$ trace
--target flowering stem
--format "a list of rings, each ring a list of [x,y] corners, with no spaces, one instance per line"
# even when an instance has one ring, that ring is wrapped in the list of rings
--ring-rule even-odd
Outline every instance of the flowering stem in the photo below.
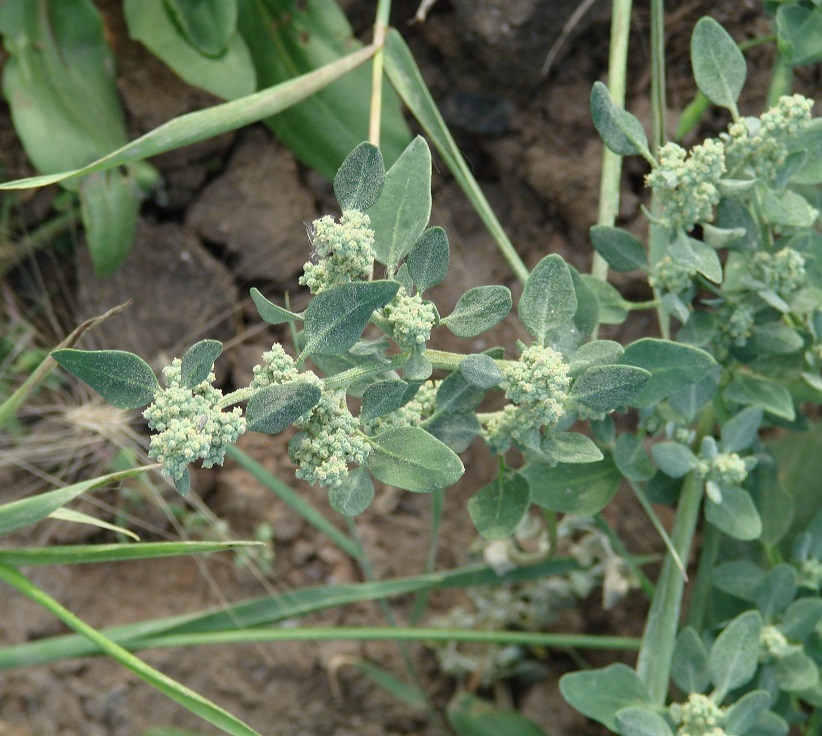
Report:
[[[383,65],[385,33],[389,18],[391,4],[390,0],[379,0],[374,26],[373,45],[378,48],[374,55],[372,71],[372,90],[369,123],[369,142],[379,148],[380,137],[382,102]]]

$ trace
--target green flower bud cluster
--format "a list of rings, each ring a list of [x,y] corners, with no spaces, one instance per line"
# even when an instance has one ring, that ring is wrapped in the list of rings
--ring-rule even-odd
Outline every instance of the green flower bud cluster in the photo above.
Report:
[[[740,346],[744,345],[752,333],[752,329],[754,325],[754,312],[753,308],[747,305],[740,305],[722,314],[719,322],[721,331],[733,345]]]
[[[670,707],[674,720],[680,724],[676,736],[728,736],[722,726],[725,720],[725,711],[714,703],[708,696],[697,693],[692,693],[685,704],[675,704]]]
[[[818,591],[822,588],[822,561],[814,558],[810,558],[802,562],[800,569],[800,582],[801,586]]]
[[[755,255],[751,265],[751,270],[754,277],[763,282],[774,291],[783,296],[789,295],[803,285],[805,280],[805,259],[799,252],[791,248],[786,247],[774,253],[768,252],[760,252]]]
[[[330,487],[340,485],[349,472],[348,465],[364,463],[371,449],[366,437],[359,430],[359,420],[351,414],[347,407],[345,390],[332,391],[324,391],[318,404],[309,412],[293,424],[303,430],[293,437],[289,445],[289,457],[298,467],[296,476],[310,483]],[[308,378],[312,373],[301,374],[301,379]],[[319,384],[320,379],[314,376]]]
[[[722,503],[722,487],[739,486],[743,484],[747,478],[749,471],[755,466],[756,461],[754,457],[743,458],[733,451],[729,453],[720,453],[710,460],[699,459],[696,470],[697,474],[706,481],[706,492],[709,498],[716,503]]]
[[[253,367],[253,378],[250,384],[251,389],[260,389],[293,381],[300,375],[293,360],[280,345],[275,343],[270,350],[262,355],[263,363]]]
[[[434,305],[417,294],[411,296],[401,287],[391,303],[385,307],[384,313],[392,331],[393,338],[399,347],[405,350],[423,347],[430,337],[431,330],[436,325],[438,317]]]
[[[375,257],[374,246],[374,234],[370,227],[370,218],[365,214],[357,210],[346,210],[342,215],[338,224],[328,215],[313,222],[313,245],[319,260],[315,263],[309,262],[304,265],[304,275],[299,279],[299,283],[308,287],[312,294],[316,294],[329,287],[338,284],[366,278],[370,275]]]
[[[778,661],[798,652],[802,652],[802,646],[797,644],[791,644],[785,636],[776,626],[770,625],[765,625],[760,634],[760,644],[762,651],[760,658],[762,660],[772,659]]]
[[[800,95],[796,95],[780,97],[775,106],[766,111],[760,118],[746,118],[731,124],[726,134],[721,134],[725,147],[725,153],[729,171],[736,173],[751,173],[764,181],[772,181],[786,158],[790,139],[797,134],[811,117],[813,101]]]
[[[246,422],[239,407],[225,413],[218,407],[223,393],[213,386],[214,374],[210,374],[207,380],[193,388],[183,386],[181,372],[181,361],[176,359],[163,370],[166,381],[166,389],[158,391],[153,402],[144,412],[149,427],[157,433],[151,437],[149,456],[163,464],[162,473],[177,480],[183,478],[187,465],[200,458],[204,468],[222,464],[227,446],[235,443],[246,428]]]
[[[675,294],[682,294],[692,287],[692,280],[696,273],[694,269],[675,262],[670,257],[666,256],[655,264],[649,276],[649,283],[654,290]]]
[[[646,178],[646,186],[658,192],[662,205],[664,220],[673,228],[681,228],[690,231],[696,223],[713,221],[713,207],[718,203],[720,196],[717,184],[726,170],[724,147],[719,140],[710,139],[694,147],[689,154],[678,144],[670,142],[660,148],[658,154],[658,164]]]
[[[374,435],[395,427],[419,426],[419,424],[434,413],[435,409],[436,395],[442,381],[428,380],[418,390],[413,399],[392,413],[371,419],[362,422],[363,431],[368,435]]]

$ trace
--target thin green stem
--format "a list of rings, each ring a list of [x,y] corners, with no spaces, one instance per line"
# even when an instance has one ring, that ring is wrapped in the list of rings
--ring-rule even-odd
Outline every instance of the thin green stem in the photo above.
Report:
[[[772,68],[771,77],[766,103],[767,108],[773,107],[778,101],[781,96],[790,94],[793,82],[793,66],[782,53],[778,52]]]
[[[369,123],[369,142],[378,147],[380,142],[384,57],[384,51],[385,33],[389,20],[391,4],[391,0],[378,0],[376,16],[374,26],[374,34],[373,43],[377,48],[373,61],[372,72],[372,90]]]
[[[715,565],[719,549],[720,535],[719,530],[711,524],[707,524],[704,529],[702,540],[702,547],[700,552],[695,584],[692,590],[688,612],[688,624],[698,631],[702,631],[712,582],[712,572]]]
[[[674,563],[685,581],[687,579],[687,574],[682,560],[674,546],[670,537],[654,511],[644,492],[635,481],[629,479],[628,482],[635,496],[657,532],[662,539],[668,552],[673,557]]]

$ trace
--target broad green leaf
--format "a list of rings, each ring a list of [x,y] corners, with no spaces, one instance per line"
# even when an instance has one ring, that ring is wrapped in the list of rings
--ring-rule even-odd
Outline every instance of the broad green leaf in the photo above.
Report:
[[[422,292],[434,286],[443,280],[448,270],[450,258],[450,251],[446,231],[440,227],[433,227],[424,231],[412,248],[407,257],[407,264],[411,278],[419,291]]]
[[[780,563],[769,571],[756,591],[754,602],[766,622],[772,620],[775,614],[782,613],[794,599],[798,588],[798,574],[795,568],[787,563]]]
[[[139,542],[140,538],[138,535],[124,527],[113,524],[84,513],[75,510],[63,508],[59,508],[49,514],[49,518],[73,523],[90,525],[98,528],[118,533],[131,538]]]
[[[460,693],[449,705],[447,712],[448,723],[457,736],[546,736],[545,732],[535,723],[515,710],[500,708],[467,693]]]
[[[489,355],[483,354],[473,354],[465,357],[460,364],[460,371],[464,378],[472,385],[482,389],[489,389],[498,385],[503,380],[504,376],[503,372]]]
[[[763,412],[760,407],[747,407],[734,416],[723,424],[720,433],[721,439],[720,446],[724,453],[739,452],[751,446],[758,436],[758,431],[762,422]]]
[[[431,210],[431,153],[424,139],[418,136],[409,145],[386,174],[382,194],[376,203],[368,212],[375,235],[376,259],[394,271],[402,259],[406,257],[424,231],[429,219]]]
[[[436,408],[438,412],[449,413],[454,413],[474,410],[482,400],[485,394],[485,390],[477,387],[467,381],[460,371],[455,371],[446,378],[439,386],[436,397]]]
[[[224,39],[224,46],[221,53],[202,53],[182,36],[164,4],[182,2],[203,7],[223,5],[222,0],[210,0],[204,3],[198,0],[124,0],[123,10],[130,38],[141,43],[185,81],[223,99],[235,99],[254,93],[257,88],[257,76],[248,47],[242,37],[231,28]],[[232,7],[236,15],[236,0],[230,0],[223,4],[227,10]],[[236,16],[231,26],[236,26]]]
[[[650,709],[639,706],[629,706],[616,712],[615,721],[620,736],[673,736],[673,732],[667,722],[662,716]]]
[[[146,362],[130,352],[115,350],[87,351],[72,349],[63,349],[52,352],[52,356],[66,371],[83,381],[100,394],[108,402],[119,409],[135,409],[143,407],[152,401],[160,387],[155,375]]]
[[[729,691],[746,684],[753,678],[758,665],[759,639],[763,624],[761,616],[758,611],[746,611],[734,619],[719,635],[713,644],[709,653],[709,668],[712,681],[717,691],[717,702],[721,700]]]
[[[506,287],[501,285],[489,285],[471,288],[461,296],[451,314],[442,319],[441,323],[447,327],[455,336],[464,338],[476,336],[496,325],[504,319],[510,311],[512,306],[512,299],[510,290]]]
[[[598,323],[614,325],[621,324],[627,319],[629,305],[617,289],[607,282],[594,277],[588,274],[582,274],[582,280],[595,296],[598,303]]]
[[[798,693],[815,687],[820,681],[819,669],[814,660],[802,651],[798,651],[790,654],[776,663],[776,683],[781,690]]]
[[[128,478],[136,476],[148,469],[146,466],[140,468],[109,474],[71,485],[52,491],[0,505],[0,536],[4,535],[31,525],[43,519],[75,498],[90,490]]]
[[[421,382],[426,380],[431,376],[433,369],[433,364],[426,356],[424,350],[420,349],[415,349],[403,367],[403,376],[407,381],[416,382]]]
[[[273,325],[296,321],[302,318],[300,315],[285,309],[271,302],[262,295],[260,291],[252,287],[249,293],[261,319],[267,323]]]
[[[647,385],[651,379],[651,374],[645,369],[627,365],[613,364],[615,365],[595,365],[588,368],[574,383],[570,392],[570,398],[596,411],[611,411],[625,404],[633,403],[634,399]]]
[[[138,214],[142,200],[142,194],[132,175],[115,171],[96,172],[80,181],[79,188],[81,214],[87,244],[96,276],[103,278],[112,275],[124,261],[130,252],[136,228]]]
[[[367,466],[372,475],[383,483],[414,492],[429,493],[452,485],[464,474],[464,467],[458,456],[449,448],[423,429],[416,427],[401,427],[390,429],[370,439],[371,449],[367,462]]]
[[[345,159],[335,175],[333,183],[335,195],[342,211],[353,209],[363,211],[373,206],[381,196],[385,180],[385,169],[382,154],[375,145],[363,141]]]
[[[725,399],[742,405],[759,407],[776,416],[792,421],[796,418],[794,404],[789,390],[784,386],[769,379],[752,375],[746,373],[738,372],[731,383],[725,388],[723,395]]]
[[[789,605],[784,614],[778,628],[790,641],[802,641],[813,632],[822,618],[822,598],[800,598]]]
[[[569,327],[577,310],[577,298],[568,266],[562,257],[556,254],[552,254],[543,258],[535,267],[529,276],[518,306],[518,314],[524,326],[540,345],[545,345],[547,338]]]
[[[569,367],[569,375],[574,378],[585,372],[591,366],[617,363],[624,351],[622,347],[618,342],[607,340],[595,340],[580,347],[571,359]]]
[[[726,733],[733,735],[746,734],[769,705],[771,700],[771,693],[766,690],[755,690],[744,695],[727,709],[723,726]]]
[[[704,644],[695,630],[690,627],[685,627],[678,635],[672,658],[671,669],[671,677],[675,685],[682,691],[686,693],[702,693],[710,686],[710,675],[708,669],[707,653]]]
[[[635,671],[624,664],[619,663],[600,669],[575,672],[561,676],[558,686],[563,697],[571,706],[584,715],[603,724],[612,730],[616,730],[615,714],[626,706],[650,704],[651,700],[648,690]]]
[[[374,485],[368,472],[364,467],[359,467],[349,472],[340,485],[329,487],[329,503],[334,510],[343,515],[350,517],[356,516],[366,510],[373,500],[375,493]]]
[[[703,350],[686,345],[653,338],[642,338],[626,347],[621,363],[643,368],[651,373],[651,379],[643,390],[632,401],[632,405],[640,407],[654,405],[675,391],[706,376],[715,364],[713,357]]]
[[[776,26],[780,51],[793,66],[813,63],[822,59],[822,5],[812,8],[806,7],[798,3],[781,4],[776,14]]]
[[[385,306],[395,296],[399,289],[399,284],[393,281],[374,281],[370,282],[353,282],[330,287],[314,297],[305,311],[304,331],[306,340],[305,353],[309,354],[332,355],[344,353],[358,341],[374,310]]]
[[[303,381],[295,381],[290,383],[269,386],[254,393],[248,403],[246,412],[247,430],[269,434],[276,434],[284,430],[300,417],[308,412],[319,402],[322,392],[319,385]]]
[[[337,0],[312,0],[306,3],[283,2],[279,0],[246,0],[240,4],[238,32],[248,46],[256,71],[259,89],[275,86],[337,61],[361,47]],[[303,162],[331,180],[346,157],[360,142],[368,139],[368,133],[372,84],[372,67],[368,65],[351,71],[316,93],[304,95],[299,105],[289,106],[265,121],[281,141]],[[412,138],[394,91],[384,84],[382,97],[380,147],[387,166],[393,164]]]
[[[683,417],[686,423],[694,422],[702,410],[716,394],[721,378],[721,372],[715,369],[701,379],[671,393],[668,397],[668,401],[672,409]]]
[[[669,247],[667,252],[671,259],[678,264],[691,268],[701,274],[714,283],[721,283],[723,278],[722,266],[716,251],[704,242],[681,233]]]
[[[363,392],[360,420],[365,421],[396,411],[403,403],[403,399],[409,386],[408,382],[398,379],[390,379],[372,382]]]
[[[631,234],[620,228],[601,225],[596,225],[591,227],[589,232],[594,249],[605,259],[613,270],[620,272],[628,272],[636,270],[646,271],[648,267],[647,256],[641,242]]]
[[[424,429],[446,445],[456,453],[460,453],[467,449],[481,430],[481,425],[475,413],[470,410],[451,414],[436,414],[423,425]]]
[[[697,459],[693,452],[685,445],[675,442],[666,441],[655,443],[651,448],[651,453],[658,468],[668,476],[674,478],[682,478],[697,466]]]
[[[776,191],[766,190],[762,198],[761,211],[762,218],[773,227],[788,227],[809,228],[813,226],[820,214],[818,209],[814,207],[800,194],[791,190]]]
[[[565,340],[569,340],[572,347],[569,353],[574,351],[581,341],[590,337],[600,323],[600,303],[595,291],[591,287],[587,274],[582,274],[574,267],[568,264],[577,301],[577,309],[573,319],[573,324],[576,329],[576,334],[572,332],[567,335]]]
[[[487,539],[503,539],[511,535],[531,505],[531,492],[529,482],[518,472],[504,471],[491,483],[483,487],[469,499],[467,508],[473,522],[480,534]]]
[[[646,158],[651,157],[645,132],[637,118],[625,110],[618,107],[613,101],[606,85],[598,81],[593,84],[590,100],[591,114],[595,126],[606,147],[614,153],[621,156],[640,155]]]
[[[176,490],[182,496],[186,496],[190,490],[191,482],[190,470],[187,467],[182,470],[182,475],[173,478],[173,482]]]
[[[655,469],[644,447],[641,437],[629,432],[624,432],[618,436],[613,453],[614,461],[621,474],[628,479],[636,481],[646,481],[654,476]]]
[[[237,17],[237,0],[164,0],[165,5],[188,43],[201,54],[208,57],[217,57],[224,54],[236,29]]]
[[[745,82],[747,70],[744,56],[735,41],[719,23],[710,17],[703,17],[696,24],[691,41],[691,62],[697,87],[711,102],[735,112],[737,100]]]
[[[181,379],[184,386],[188,388],[193,388],[207,380],[216,360],[222,352],[222,343],[216,340],[206,339],[196,343],[186,351],[181,360]]]
[[[712,584],[720,590],[743,600],[753,603],[757,590],[765,578],[765,574],[760,567],[750,560],[736,560],[719,564],[713,571],[711,579]]]
[[[758,354],[770,353],[775,354],[788,354],[796,352],[803,348],[804,341],[801,335],[794,329],[782,322],[771,322],[766,324],[756,325],[752,328],[752,337],[751,350]]]
[[[621,476],[609,454],[601,462],[582,464],[564,464],[553,467],[547,464],[530,463],[521,470],[531,485],[533,502],[552,511],[582,515],[592,515],[602,510],[611,500],[619,487]]]
[[[705,502],[705,518],[713,525],[733,538],[744,541],[750,541],[759,538],[762,532],[762,521],[749,493],[741,488],[733,486],[726,486],[721,488],[722,494],[722,501],[718,504],[707,498]]]
[[[762,712],[752,728],[749,729],[745,736],[788,736],[790,727],[787,721],[772,711],[768,711]],[[802,694],[804,698],[809,700],[806,694]]]
[[[686,343],[696,347],[703,347],[710,342],[716,332],[717,326],[717,319],[714,314],[700,311],[696,311],[691,313],[688,320],[681,328],[677,334],[676,338],[678,342]]]
[[[550,461],[556,463],[562,463],[581,464],[597,462],[604,458],[602,452],[590,438],[579,433],[571,432],[555,432],[544,435],[540,444],[540,448]]]

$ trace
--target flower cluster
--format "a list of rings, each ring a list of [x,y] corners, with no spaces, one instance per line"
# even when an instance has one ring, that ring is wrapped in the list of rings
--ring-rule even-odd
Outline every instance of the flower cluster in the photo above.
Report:
[[[722,488],[742,485],[747,478],[749,471],[757,464],[754,457],[741,458],[735,451],[729,453],[720,453],[711,459],[700,459],[696,469],[697,474],[706,481],[706,492],[709,498],[716,503],[722,503]]]
[[[719,322],[720,328],[729,341],[736,346],[742,346],[751,335],[754,324],[754,309],[748,305],[739,305],[721,316],[723,317]]]
[[[374,435],[395,427],[419,426],[419,424],[434,413],[437,392],[442,381],[429,380],[422,384],[412,399],[394,412],[362,422],[364,432],[369,435]]]
[[[308,287],[312,294],[316,294],[329,287],[334,285],[368,277],[371,272],[375,256],[374,247],[374,234],[370,227],[370,218],[365,214],[357,210],[345,210],[337,224],[331,216],[323,217],[313,222],[313,245],[319,260],[315,263],[309,262],[304,265],[304,275],[299,279],[299,283]]]
[[[678,144],[670,142],[659,148],[657,166],[646,176],[646,185],[659,193],[665,221],[673,228],[682,228],[689,231],[699,222],[710,222],[713,218],[713,209],[720,197],[718,182],[726,170],[724,149],[721,141],[709,139],[702,144],[694,147],[689,154]]]
[[[802,652],[802,646],[797,644],[791,644],[785,636],[776,626],[770,625],[763,626],[760,636],[760,644],[762,651],[760,658],[764,660],[772,659],[778,661],[798,652]]]
[[[675,721],[680,724],[676,736],[726,736],[726,731],[722,728],[725,718],[725,711],[714,703],[708,696],[697,693],[692,693],[685,704],[675,704],[670,707]]]
[[[725,144],[725,153],[729,171],[738,174],[751,174],[765,181],[772,181],[787,157],[789,140],[798,133],[810,118],[813,101],[800,95],[796,95],[780,97],[775,106],[766,111],[760,118],[746,118],[729,125],[728,133],[721,136]]]
[[[253,378],[250,384],[251,389],[259,389],[290,382],[300,376],[293,359],[284,350],[280,345],[275,343],[270,350],[262,355],[263,363],[253,367]]]
[[[800,287],[805,281],[805,259],[799,252],[791,248],[786,247],[774,253],[770,252],[759,252],[754,257],[751,268],[753,276],[764,283],[774,291],[783,296],[789,295]]]
[[[144,413],[149,427],[157,433],[151,437],[149,456],[163,464],[162,473],[178,481],[184,476],[187,465],[198,459],[202,459],[202,465],[206,468],[222,464],[227,446],[235,443],[246,427],[246,422],[239,407],[225,413],[218,407],[223,393],[213,386],[214,374],[210,374],[207,380],[191,389],[183,385],[181,373],[181,360],[175,359],[164,371],[167,387],[159,391]]]
[[[649,283],[653,289],[663,292],[675,294],[681,294],[685,292],[691,287],[696,271],[690,267],[682,265],[665,256],[654,266],[649,276]]]
[[[429,338],[432,328],[437,324],[437,312],[431,301],[423,300],[419,294],[411,296],[401,287],[392,302],[385,307],[384,313],[392,331],[393,338],[399,347],[405,350],[423,347]]]

